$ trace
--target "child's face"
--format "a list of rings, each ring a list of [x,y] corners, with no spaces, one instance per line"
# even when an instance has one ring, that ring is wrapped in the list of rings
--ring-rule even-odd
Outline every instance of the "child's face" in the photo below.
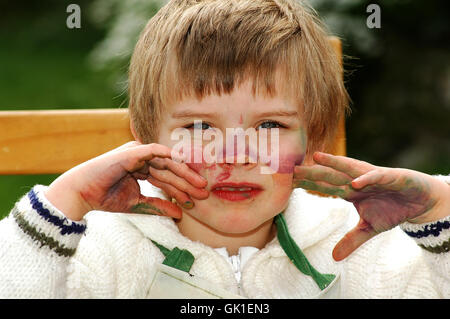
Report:
[[[199,101],[195,99],[186,99],[168,107],[165,111],[160,127],[158,143],[173,147],[181,141],[170,137],[176,128],[188,128],[194,136],[193,120],[202,120],[204,133],[208,130],[220,130],[223,136],[223,154],[227,154],[226,145],[226,128],[255,129],[258,135],[265,127],[270,138],[272,128],[278,128],[279,142],[275,146],[275,137],[266,144],[270,155],[270,147],[278,147],[279,154],[276,159],[272,157],[271,163],[253,162],[249,159],[255,157],[261,149],[256,145],[247,145],[246,161],[237,163],[236,157],[223,156],[223,163],[211,163],[203,158],[203,162],[187,164],[209,181],[206,188],[211,194],[206,200],[193,200],[195,205],[193,209],[183,210],[183,214],[189,214],[197,220],[220,232],[237,234],[252,231],[275,216],[286,208],[292,189],[293,170],[295,165],[301,165],[305,154],[306,137],[296,104],[288,99],[278,96],[271,98],[260,96],[253,97],[251,91],[251,82],[247,81],[242,86],[238,87],[229,95],[210,95]],[[194,138],[192,138],[190,148],[192,152],[204,150],[211,141],[203,140],[203,147],[194,147]],[[261,174],[263,167],[267,169],[269,165],[277,171],[271,174]],[[236,155],[236,149],[231,149],[232,155]],[[275,166],[273,161],[279,161]]]

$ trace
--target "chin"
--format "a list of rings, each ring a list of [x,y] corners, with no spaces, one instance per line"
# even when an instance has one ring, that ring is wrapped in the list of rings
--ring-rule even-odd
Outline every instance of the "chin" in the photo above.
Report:
[[[273,201],[266,201],[263,205],[261,201],[253,201],[252,203],[232,202],[226,204],[219,201],[196,201],[193,217],[200,221],[204,224],[218,232],[226,234],[243,234],[258,230],[258,228],[275,217],[279,213],[283,211],[287,206],[292,189],[291,188],[275,193],[265,194],[265,197],[270,197]]]
[[[243,234],[251,232],[256,230],[266,222],[274,217],[277,214],[273,214],[266,212],[257,211],[249,210],[245,211],[239,210],[224,210],[219,214],[205,220],[208,226],[219,232],[229,234]]]

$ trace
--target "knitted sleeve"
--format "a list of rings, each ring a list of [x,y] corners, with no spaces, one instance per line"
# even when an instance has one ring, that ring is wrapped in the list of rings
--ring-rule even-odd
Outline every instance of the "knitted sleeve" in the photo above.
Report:
[[[423,249],[423,255],[432,272],[434,273],[434,281],[446,298],[450,298],[450,211],[448,216],[435,222],[420,224],[414,224],[406,222],[400,225],[400,228]],[[441,179],[450,184],[450,176],[435,176]]]
[[[75,222],[66,218],[63,213],[57,210],[43,195],[46,186],[36,185],[16,203],[8,216],[0,221],[0,276],[0,298],[62,298],[66,296],[67,266],[70,258],[75,252],[78,244],[86,228],[86,221]]]

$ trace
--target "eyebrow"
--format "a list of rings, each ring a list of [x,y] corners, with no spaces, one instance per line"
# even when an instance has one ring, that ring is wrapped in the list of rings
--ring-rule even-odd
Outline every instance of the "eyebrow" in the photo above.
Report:
[[[217,117],[220,115],[217,113],[213,112],[209,113],[205,112],[195,112],[188,110],[185,110],[177,112],[173,114],[172,113],[172,118],[212,118]]]
[[[175,119],[184,118],[212,118],[221,116],[218,113],[214,112],[210,113],[204,112],[195,112],[188,110],[183,110],[172,114],[172,118],[177,118]],[[259,117],[274,117],[272,116],[281,117],[293,117],[298,116],[298,111],[276,110],[275,111],[271,111],[259,113],[255,114]]]
[[[279,117],[289,117],[298,116],[298,112],[296,111],[278,110],[274,111],[270,111],[256,114],[260,117],[270,117],[274,116]]]

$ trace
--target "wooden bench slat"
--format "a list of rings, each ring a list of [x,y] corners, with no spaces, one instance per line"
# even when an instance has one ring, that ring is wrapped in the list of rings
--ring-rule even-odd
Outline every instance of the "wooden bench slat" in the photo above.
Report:
[[[129,126],[128,109],[98,109],[94,110],[61,110],[39,111],[0,111],[0,174],[40,174],[61,173],[93,157],[97,156],[133,139]]]

